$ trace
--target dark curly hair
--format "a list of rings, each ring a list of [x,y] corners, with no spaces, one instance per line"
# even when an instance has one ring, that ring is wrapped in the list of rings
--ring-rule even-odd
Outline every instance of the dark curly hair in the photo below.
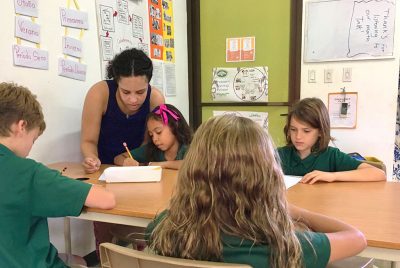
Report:
[[[115,56],[113,60],[110,61],[107,67],[107,78],[116,80],[118,82],[121,77],[140,76],[146,76],[149,83],[151,79],[153,71],[153,65],[151,59],[141,50],[134,48],[123,51]]]
[[[192,139],[193,133],[187,122],[181,112],[174,106],[170,104],[165,104],[169,110],[173,112],[179,116],[179,120],[175,120],[170,114],[166,113],[168,120],[168,126],[170,127],[171,131],[176,138],[180,146],[185,145],[189,145]],[[148,144],[146,152],[145,152],[147,157],[150,161],[154,161],[156,153],[159,150],[152,140],[147,131],[147,134]],[[148,114],[146,120],[146,124],[151,119],[163,122],[161,115],[155,113],[161,108],[158,106],[154,109]]]

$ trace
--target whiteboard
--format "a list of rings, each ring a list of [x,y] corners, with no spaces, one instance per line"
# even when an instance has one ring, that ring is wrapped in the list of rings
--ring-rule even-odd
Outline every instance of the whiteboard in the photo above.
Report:
[[[362,0],[358,1],[346,0],[332,0],[330,1],[312,1],[307,3],[306,8],[306,19],[304,45],[304,61],[309,62],[350,60],[392,58],[393,54],[395,15],[395,0]]]

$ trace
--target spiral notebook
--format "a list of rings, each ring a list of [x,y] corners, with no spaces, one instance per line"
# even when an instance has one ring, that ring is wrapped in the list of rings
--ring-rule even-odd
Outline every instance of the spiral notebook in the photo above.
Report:
[[[127,166],[123,167],[112,167],[106,168],[99,178],[99,181],[106,181],[107,183],[126,182],[158,182],[161,180],[162,170],[161,166]]]

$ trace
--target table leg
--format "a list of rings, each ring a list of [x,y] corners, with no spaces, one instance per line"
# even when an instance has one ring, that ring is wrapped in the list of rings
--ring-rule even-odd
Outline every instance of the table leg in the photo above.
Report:
[[[70,218],[68,217],[64,217],[64,232],[65,248],[65,252],[67,255],[71,255],[72,254],[71,241],[71,235],[70,222]]]

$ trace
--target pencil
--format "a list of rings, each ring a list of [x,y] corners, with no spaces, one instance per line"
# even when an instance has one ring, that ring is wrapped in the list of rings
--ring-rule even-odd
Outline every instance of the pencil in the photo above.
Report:
[[[127,146],[126,142],[123,142],[123,146],[124,146],[130,158],[133,159],[132,155],[131,155],[130,151]]]

